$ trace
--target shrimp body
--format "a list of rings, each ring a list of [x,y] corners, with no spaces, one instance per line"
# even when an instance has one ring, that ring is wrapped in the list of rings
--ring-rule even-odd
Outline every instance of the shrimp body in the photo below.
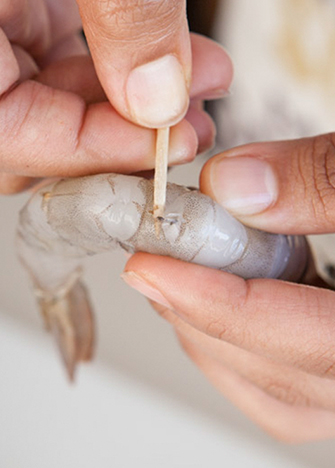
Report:
[[[160,231],[157,236],[152,210],[153,204],[153,182],[139,177],[112,174],[103,174],[73,179],[63,179],[38,189],[21,212],[18,230],[18,253],[31,277],[39,304],[47,324],[56,335],[70,376],[72,377],[76,362],[90,358],[93,345],[93,330],[91,309],[86,291],[80,279],[82,261],[87,256],[112,250],[118,246],[131,253],[139,251],[168,256],[237,274],[245,278],[280,278],[298,282],[305,271],[308,259],[307,243],[303,237],[270,234],[245,227],[211,199],[197,191],[173,184],[168,184],[165,215],[160,224]]]

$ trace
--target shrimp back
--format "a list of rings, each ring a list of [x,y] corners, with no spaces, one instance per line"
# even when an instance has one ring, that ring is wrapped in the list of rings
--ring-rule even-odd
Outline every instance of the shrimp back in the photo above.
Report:
[[[37,190],[20,214],[17,239],[19,255],[31,278],[36,296],[47,325],[56,336],[70,377],[72,378],[77,361],[90,359],[93,346],[93,319],[87,292],[81,280],[81,264],[86,256],[108,251],[119,247],[131,253],[139,251],[168,256],[237,274],[245,278],[279,278],[298,282],[304,273],[308,260],[308,250],[306,241],[303,237],[278,235],[257,231],[244,226],[210,198],[197,191],[173,184],[168,184],[165,215],[160,222],[160,231],[157,235],[152,209],[153,205],[153,182],[139,177],[112,174],[102,174],[80,178],[59,180]]]

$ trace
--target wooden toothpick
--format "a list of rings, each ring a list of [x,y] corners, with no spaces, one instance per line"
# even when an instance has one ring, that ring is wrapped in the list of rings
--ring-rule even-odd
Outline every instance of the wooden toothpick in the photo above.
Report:
[[[160,230],[160,223],[164,217],[166,197],[167,173],[168,167],[169,139],[170,128],[168,127],[157,129],[156,152],[154,186],[154,199],[153,214],[155,221],[156,234],[158,237]]]

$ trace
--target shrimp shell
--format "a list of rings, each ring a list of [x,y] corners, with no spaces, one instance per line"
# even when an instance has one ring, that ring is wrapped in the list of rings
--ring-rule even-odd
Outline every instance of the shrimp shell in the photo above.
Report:
[[[94,345],[94,333],[92,309],[86,289],[81,280],[83,258],[87,256],[112,250],[118,246],[130,253],[139,251],[168,256],[236,274],[245,278],[279,278],[292,281],[299,281],[305,272],[309,257],[307,244],[304,237],[271,234],[245,227],[209,197],[197,191],[173,184],[168,184],[165,214],[158,237],[152,212],[153,202],[153,182],[146,179],[116,174],[103,174],[71,179],[61,179],[37,190],[20,213],[17,235],[18,253],[31,278],[38,303],[47,326],[56,337],[69,376],[72,380],[77,363],[91,358]]]

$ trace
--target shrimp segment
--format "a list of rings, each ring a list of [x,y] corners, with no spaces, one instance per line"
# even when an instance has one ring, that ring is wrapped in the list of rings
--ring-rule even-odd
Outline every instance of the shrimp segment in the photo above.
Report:
[[[302,278],[308,262],[308,249],[306,241],[303,237],[270,234],[245,227],[211,199],[197,191],[173,184],[168,184],[164,218],[158,236],[152,211],[153,201],[153,182],[138,177],[113,174],[104,174],[72,179],[62,179],[39,189],[21,211],[17,237],[19,257],[29,273],[39,305],[47,326],[56,337],[69,376],[72,380],[78,361],[91,359],[94,339],[92,310],[86,289],[81,280],[81,263],[86,256],[109,251],[119,246],[131,254],[139,251],[168,256],[237,274],[245,278],[269,277],[297,281]]]

